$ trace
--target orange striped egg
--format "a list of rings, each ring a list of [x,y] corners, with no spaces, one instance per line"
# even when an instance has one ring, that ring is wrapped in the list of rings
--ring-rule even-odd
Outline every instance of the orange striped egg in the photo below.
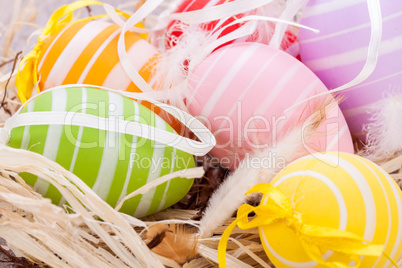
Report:
[[[353,154],[334,152],[329,152],[322,154],[315,154],[304,157],[292,163],[278,174],[271,183],[283,192],[291,203],[295,213],[301,216],[305,224],[338,229],[350,232],[374,244],[384,245],[384,252],[396,261],[400,258],[402,251],[402,228],[400,228],[402,221],[402,193],[392,178],[380,167],[368,160]],[[268,255],[276,267],[324,267],[311,260],[305,252],[296,232],[291,229],[282,221],[277,223],[260,227],[261,240]],[[369,256],[361,257],[362,261],[360,267],[392,267],[392,263],[383,255],[379,257]],[[336,253],[322,249],[323,258],[329,261],[346,261]],[[264,196],[263,203],[267,203],[268,199]],[[354,266],[351,262],[349,265]]]
[[[40,80],[39,87],[41,91],[56,86],[68,84],[88,84],[135,92],[141,91],[134,85],[126,74],[119,60],[117,49],[118,40],[122,28],[116,25],[100,21],[85,21],[71,24],[55,35],[47,39],[40,55],[38,69]],[[152,66],[159,54],[156,48],[151,45],[137,34],[128,32],[126,35],[126,45],[128,57],[135,68],[145,80],[149,79],[151,74]]]
[[[121,27],[110,23],[99,21],[84,21],[73,23],[63,29],[57,34],[48,38],[45,42],[39,56],[38,72],[39,76],[39,89],[42,91],[57,86],[71,84],[85,84],[98,86],[102,86],[114,89],[119,89],[131,92],[142,92],[130,79],[126,74],[120,62],[117,49],[118,45],[118,41],[121,31]],[[139,34],[128,32],[125,35],[125,42],[127,51],[127,55],[132,65],[146,81],[150,80],[152,74],[152,70],[158,59],[159,53],[157,49],[142,38]],[[159,115],[173,127],[178,132],[180,132],[180,125],[173,118],[157,107],[147,102],[141,103]]]

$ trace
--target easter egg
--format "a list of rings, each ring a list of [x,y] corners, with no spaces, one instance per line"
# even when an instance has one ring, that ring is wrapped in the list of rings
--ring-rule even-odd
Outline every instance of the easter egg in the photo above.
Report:
[[[317,34],[301,29],[300,33],[300,52],[302,61],[318,76],[329,89],[343,85],[355,78],[361,71],[366,61],[371,32],[371,25],[366,1],[354,0],[350,1],[344,0],[310,0],[302,15],[301,24],[319,29],[321,33]],[[381,0],[382,26],[382,36],[378,61],[374,71],[366,80],[345,92],[345,99],[340,105],[353,135],[364,141],[366,133],[363,132],[363,126],[368,123],[370,116],[368,111],[373,104],[382,99],[385,92],[392,92],[401,88],[402,75],[400,64],[402,60],[402,5],[399,1],[387,0]]]
[[[249,15],[258,15],[268,17],[279,17],[286,4],[282,1],[274,1],[273,3],[269,3],[258,9],[238,14],[227,19],[223,22],[221,26],[216,27],[219,21],[217,20],[201,24],[200,27],[206,32],[215,32],[220,29],[237,20]],[[260,21],[254,33],[248,36],[241,37],[236,39],[225,44],[244,42],[258,42],[268,44],[275,30],[275,23],[272,22]],[[181,3],[176,10],[175,13],[189,12],[212,7],[234,1],[235,0],[200,0],[196,1],[186,0],[181,2]],[[294,56],[298,56],[299,52],[297,32],[298,30],[294,27],[290,27],[285,33],[284,38],[281,45],[281,49]],[[180,21],[172,21],[169,26],[166,38],[168,48],[169,47],[176,44],[176,40],[178,40],[183,33],[183,23]],[[218,37],[222,37],[240,28],[244,24],[240,23],[227,27]]]
[[[284,194],[291,203],[295,214],[300,215],[304,224],[336,229],[346,231],[364,239],[373,244],[384,246],[384,252],[396,261],[401,257],[402,249],[402,229],[400,228],[402,220],[402,194],[397,184],[385,171],[375,164],[368,160],[353,154],[334,152],[309,155],[299,159],[290,164],[277,175],[271,183]],[[320,265],[310,259],[303,248],[297,234],[283,220],[272,224],[259,227],[260,235],[264,248],[275,267],[329,267]],[[378,257],[372,256],[361,257],[362,261],[360,267],[394,267],[384,255]],[[320,251],[325,260],[333,262],[337,261],[348,262],[339,253],[325,250]],[[268,199],[264,195],[262,203],[267,205]],[[352,268],[355,264],[349,264]]]
[[[70,84],[88,84],[136,92],[140,90],[134,85],[126,74],[120,62],[117,50],[117,46],[121,28],[116,25],[100,21],[84,21],[70,24],[55,35],[48,38],[44,44],[39,60],[38,70],[40,77],[39,89],[43,90],[61,85]],[[158,55],[158,51],[138,34],[126,32],[126,44],[127,54],[133,65],[144,79],[148,80],[151,74],[152,66],[153,62]]]
[[[114,126],[110,123],[104,123],[107,127],[102,129],[75,125],[66,121],[68,123],[60,124],[22,125],[11,129],[9,147],[24,149],[38,153],[56,162],[80,178],[111,206],[115,206],[123,197],[150,182],[162,176],[178,170],[194,167],[194,160],[192,155],[152,139],[143,137],[116,132],[118,126]],[[123,120],[131,122],[136,122],[155,127],[157,131],[175,132],[168,124],[157,115],[142,105],[130,99],[115,93],[89,87],[63,86],[44,92],[26,105],[20,114],[33,113],[40,117],[42,112],[72,112],[76,115],[85,114],[94,116],[98,126],[102,126],[101,119],[112,120]],[[192,185],[193,181],[182,178],[177,178],[163,184],[142,195],[137,196],[125,202],[121,211],[130,215],[140,217],[151,214],[166,208],[177,202],[187,194]],[[21,176],[40,193],[45,197],[50,198],[53,203],[62,205],[65,201],[55,187],[33,175],[24,173]]]
[[[204,9],[202,8],[207,8],[223,4],[227,2],[231,2],[234,0],[203,0],[199,1],[185,0],[177,8],[174,13],[178,13],[194,11]],[[170,23],[169,29],[171,36],[168,36],[168,41],[171,41],[174,36],[173,42],[174,46],[174,40],[178,38],[183,34],[182,30],[183,24],[179,21],[174,21]],[[201,28],[207,32],[213,31],[219,20],[215,20],[210,22],[201,24]],[[223,27],[233,22],[236,18],[240,18],[244,16],[244,14],[238,14],[240,15],[231,17],[224,22],[221,27]],[[239,28],[239,25],[232,25],[222,32],[221,36],[225,35]]]
[[[118,56],[118,41],[122,28],[116,25],[100,21],[85,21],[73,23],[61,30],[61,32],[48,38],[45,42],[39,58],[38,72],[40,77],[39,84],[39,90],[45,90],[57,86],[71,84],[86,84],[105,87],[132,92],[141,92],[141,90],[133,83],[125,72]],[[125,37],[125,42],[127,51],[127,55],[132,65],[146,81],[150,82],[154,65],[157,61],[159,56],[157,49],[150,44],[138,34],[130,32],[126,32]],[[141,103],[159,115],[173,127],[176,131],[181,132],[181,126],[174,118],[168,115],[163,110],[145,101]]]
[[[334,150],[353,152],[353,147],[349,131],[344,118],[337,105],[327,105],[323,99],[317,98],[300,105],[286,113],[286,109],[303,100],[318,93],[327,92],[326,88],[314,74],[298,60],[284,52],[262,44],[254,43],[243,43],[229,45],[214,52],[201,63],[190,76],[190,92],[187,100],[188,108],[191,114],[197,117],[207,125],[216,137],[217,143],[211,154],[221,160],[222,164],[233,169],[245,155],[257,149],[266,148],[263,146],[274,146],[286,132],[294,126],[302,124],[313,115],[316,108],[321,105],[327,110],[324,122],[317,131],[320,135],[307,141],[305,154],[309,153],[307,147],[314,148],[315,152]]]

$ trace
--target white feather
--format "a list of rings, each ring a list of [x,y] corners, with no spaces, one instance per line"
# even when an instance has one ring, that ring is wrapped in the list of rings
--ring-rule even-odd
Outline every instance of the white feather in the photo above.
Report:
[[[402,151],[402,93],[398,91],[394,91],[390,92],[386,92],[383,99],[377,102],[370,108],[369,112],[371,116],[368,124],[364,126],[363,131],[367,132],[367,140],[365,148],[365,154],[364,156],[372,160],[382,160],[390,158],[395,154]]]
[[[208,237],[212,235],[213,230],[220,226],[245,202],[247,198],[245,194],[251,187],[259,183],[269,183],[277,173],[289,163],[307,154],[306,149],[309,146],[304,141],[308,142],[313,140],[323,133],[316,131],[319,125],[326,120],[320,115],[321,108],[317,106],[316,111],[304,122],[300,122],[300,124],[286,134],[282,136],[283,138],[272,147],[261,151],[257,151],[243,160],[240,165],[220,186],[214,193],[209,201],[208,206],[203,217],[200,222],[200,235],[203,237]],[[334,105],[338,102],[332,101],[328,105]],[[323,107],[325,107],[325,102],[322,102]]]
[[[273,22],[254,20],[246,22],[241,22],[241,27],[231,33],[233,38],[226,40],[229,36],[229,34],[221,36],[222,26],[229,18],[225,18],[218,21],[214,29],[210,30],[205,30],[202,25],[196,24],[188,25],[180,22],[176,22],[167,29],[164,35],[164,39],[159,36],[156,42],[160,44],[161,56],[159,61],[154,68],[152,78],[150,83],[153,88],[157,90],[162,99],[182,109],[186,109],[184,101],[190,94],[189,85],[190,73],[211,53],[225,43],[234,40],[237,42],[243,42],[251,39],[255,42],[259,42],[268,44],[271,38],[274,34],[275,27]],[[255,15],[267,17],[276,17],[294,6],[285,7],[284,0],[277,0],[265,6],[253,11],[244,13],[245,16],[251,15]],[[177,37],[172,33],[180,31],[181,35]],[[283,40],[283,35],[278,38]]]
[[[197,25],[189,25],[179,24],[173,29],[178,30],[178,26],[183,33],[179,39],[174,38],[172,34],[168,35],[173,37],[170,40],[171,43],[177,44],[167,51],[161,54],[160,60],[153,70],[151,85],[160,92],[163,96],[162,98],[177,106],[182,109],[186,109],[183,101],[188,91],[188,64],[196,55],[198,53],[203,50],[208,40],[208,33],[202,29]]]

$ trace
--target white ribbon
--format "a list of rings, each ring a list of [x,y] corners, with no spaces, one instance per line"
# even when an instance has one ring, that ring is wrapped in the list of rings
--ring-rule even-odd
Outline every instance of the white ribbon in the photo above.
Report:
[[[378,60],[379,48],[381,43],[382,29],[382,21],[381,8],[379,0],[367,0],[368,9],[370,17],[371,27],[371,36],[368,51],[367,59],[363,68],[359,74],[351,81],[329,92],[325,92],[315,95],[300,102],[285,110],[286,113],[291,109],[314,98],[328,94],[339,92],[354,86],[364,81],[371,75],[375,68]],[[188,24],[198,24],[212,21],[232,16],[258,8],[273,1],[271,0],[257,0],[253,1],[247,0],[238,0],[220,5],[194,11],[173,14],[161,19],[166,21],[179,20]],[[130,17],[124,25],[118,41],[118,52],[120,60],[126,73],[134,84],[138,86],[143,93],[151,93],[153,89],[139,74],[132,65],[127,56],[125,45],[125,33],[130,29],[135,32],[150,32],[150,30],[139,29],[134,26],[153,11],[163,0],[149,0]],[[254,26],[247,23],[233,32],[221,38],[217,38],[206,47],[205,50],[194,57],[194,61],[190,65],[190,70],[194,69],[198,63],[216,48],[225,43],[238,38],[249,35]],[[295,25],[299,27],[306,27],[278,19],[272,18],[264,18],[268,21],[275,21],[280,23],[277,31],[275,31],[271,44],[277,46],[281,35],[283,36],[284,23]],[[262,20],[261,16],[248,16],[230,23],[230,26],[253,19],[254,20]],[[293,10],[299,8],[301,2],[289,3]],[[106,7],[108,14],[116,13],[115,9]],[[160,94],[156,93],[152,96],[160,100]],[[118,24],[121,25],[121,19],[119,18]],[[110,17],[117,17],[115,14]]]
[[[148,0],[129,18],[123,27],[119,37],[118,44],[118,52],[119,58],[125,72],[129,77],[132,82],[143,92],[149,92],[153,91],[152,87],[145,81],[135,69],[129,60],[127,55],[125,43],[125,33],[132,27],[140,22],[156,8],[159,4],[163,2],[163,0]]]
[[[280,16],[280,19],[287,20],[291,19],[301,10],[302,10],[308,1],[309,0],[288,0],[286,3],[286,7],[285,9]],[[275,48],[279,49],[282,42],[282,40],[289,23],[287,24],[281,23],[283,22],[277,21],[280,22],[276,24],[274,33],[269,44],[271,46]]]
[[[375,70],[378,59],[382,36],[382,17],[380,0],[367,0],[367,4],[368,8],[371,26],[371,33],[366,62],[359,74],[351,81],[341,86],[330,91],[321,93],[308,98],[292,106],[285,110],[285,113],[297,106],[308,101],[317,97],[342,91],[350,88],[361,83],[367,79],[373,72]]]
[[[216,30],[209,39],[213,40],[204,48],[202,52],[198,52],[196,56],[190,61],[189,68],[190,73],[206,56],[207,56],[220,46],[226,43],[237,39],[243,37],[251,35],[255,32],[257,26],[256,23],[258,21],[268,21],[282,23],[287,25],[291,25],[306,29],[318,33],[319,30],[309,27],[290,21],[278,18],[260,16],[258,15],[249,15],[236,20]],[[248,22],[243,25],[237,29],[221,37],[219,37],[226,29],[234,25],[238,24]]]
[[[317,32],[317,30],[286,20],[275,18],[251,15],[236,20],[215,31],[213,31],[208,39],[210,40],[202,51],[197,51],[192,59],[189,59],[189,70],[190,72],[206,57],[213,51],[220,46],[226,43],[239,38],[253,34],[256,29],[256,21],[268,21],[279,22],[311,30]],[[124,25],[118,41],[118,52],[119,58],[125,72],[130,79],[143,93],[150,94],[149,97],[161,100],[167,95],[164,92],[154,93],[152,88],[141,76],[133,66],[128,58],[125,43],[125,34],[128,30],[139,33],[155,31],[160,29],[145,30],[133,26],[138,23],[157,7],[163,0],[149,0],[129,18]],[[200,23],[226,18],[258,8],[272,1],[273,0],[257,0],[253,1],[245,0],[237,0],[239,1],[230,2],[200,10],[172,14],[163,19],[169,21],[177,19],[187,24]],[[108,5],[104,5],[105,10],[116,24],[122,25],[122,19],[117,13],[115,9]],[[224,30],[236,24],[244,23],[248,22],[225,36],[219,37]]]
[[[167,25],[167,23],[173,20],[179,20],[187,24],[199,24],[233,16],[242,13],[261,7],[273,1],[274,0],[236,0],[238,1],[229,2],[216,6],[194,11],[179,13],[175,13],[160,19],[167,22],[160,25]],[[125,33],[130,30],[137,32],[146,32],[134,26],[140,22],[154,10],[159,5],[164,1],[162,0],[148,0],[128,19],[124,25],[118,41],[118,52],[119,58],[125,72],[133,83],[143,92],[151,92],[153,89],[139,74],[128,59],[125,44]],[[111,18],[115,20],[117,24],[121,25],[121,18],[118,18],[115,10],[107,5],[105,5],[105,9]],[[233,40],[248,33],[247,29],[244,29],[237,32],[238,36],[234,35],[214,44],[219,47],[220,43],[225,43],[230,38]],[[160,29],[152,29],[156,31]]]
[[[159,177],[159,178],[147,183],[147,184],[131,193],[126,196],[119,202],[115,208],[115,210],[119,211],[125,202],[130,199],[138,195],[143,194],[156,187],[170,180],[178,177],[183,178],[192,179],[197,178],[201,178],[204,174],[204,168],[202,167],[197,167],[189,169],[181,170]]]
[[[34,112],[20,113],[25,106],[39,96],[46,93],[60,88],[87,87],[97,88],[120,94],[123,92],[113,89],[97,86],[96,85],[73,85],[59,86],[42,92],[31,98],[10,118],[6,121],[3,132],[9,132],[14,128],[22,126],[39,125],[70,125],[88,127],[103,130],[132,135],[153,140],[162,144],[174,147],[185,152],[199,156],[205,155],[215,146],[216,142],[215,138],[209,130],[199,121],[187,113],[175,107],[147,98],[141,93],[131,93],[130,96],[134,96],[138,99],[147,101],[156,105],[163,109],[189,128],[200,141],[192,140],[170,132],[137,122],[126,121],[116,118],[104,118],[88,114],[67,112],[57,112],[53,111],[45,112]]]
[[[368,78],[372,73],[375,69],[378,60],[379,50],[381,44],[382,34],[382,20],[381,5],[379,0],[367,0],[368,9],[370,18],[371,26],[371,33],[370,40],[368,48],[368,53],[366,61],[364,66],[360,73],[353,80],[346,84],[337,88],[332,90],[332,93],[338,92],[356,85],[362,82]]]

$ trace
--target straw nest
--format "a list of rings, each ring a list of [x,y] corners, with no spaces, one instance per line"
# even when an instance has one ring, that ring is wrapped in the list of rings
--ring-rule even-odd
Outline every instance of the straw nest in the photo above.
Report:
[[[228,219],[225,225],[215,229],[213,237],[205,239],[195,239],[192,233],[197,232],[195,227],[209,196],[226,175],[227,171],[212,163],[207,156],[201,160],[206,172],[204,178],[197,179],[189,195],[178,204],[171,208],[140,220],[118,212],[103,201],[77,177],[56,163],[29,151],[13,149],[0,144],[0,236],[5,240],[1,240],[0,265],[7,264],[16,267],[35,267],[39,266],[62,267],[187,267],[217,267],[217,249],[220,236],[234,218]],[[22,54],[12,50],[11,43],[23,24],[29,24],[36,18],[31,0],[29,4],[20,10],[15,10],[9,25],[3,26],[2,35],[3,45],[0,66],[0,97],[1,103],[0,120],[1,124],[16,111],[21,104],[16,97],[15,86],[15,67]],[[228,245],[228,267],[273,267],[269,261],[260,242],[257,229],[247,230],[235,229]],[[19,172],[28,172],[41,177],[55,186],[63,194],[69,205],[63,208],[56,206],[40,195],[19,176]],[[390,159],[376,161],[402,186],[402,155],[395,155]],[[184,243],[183,247],[176,251],[169,248],[172,243]],[[175,241],[173,234],[180,234],[182,241]]]

